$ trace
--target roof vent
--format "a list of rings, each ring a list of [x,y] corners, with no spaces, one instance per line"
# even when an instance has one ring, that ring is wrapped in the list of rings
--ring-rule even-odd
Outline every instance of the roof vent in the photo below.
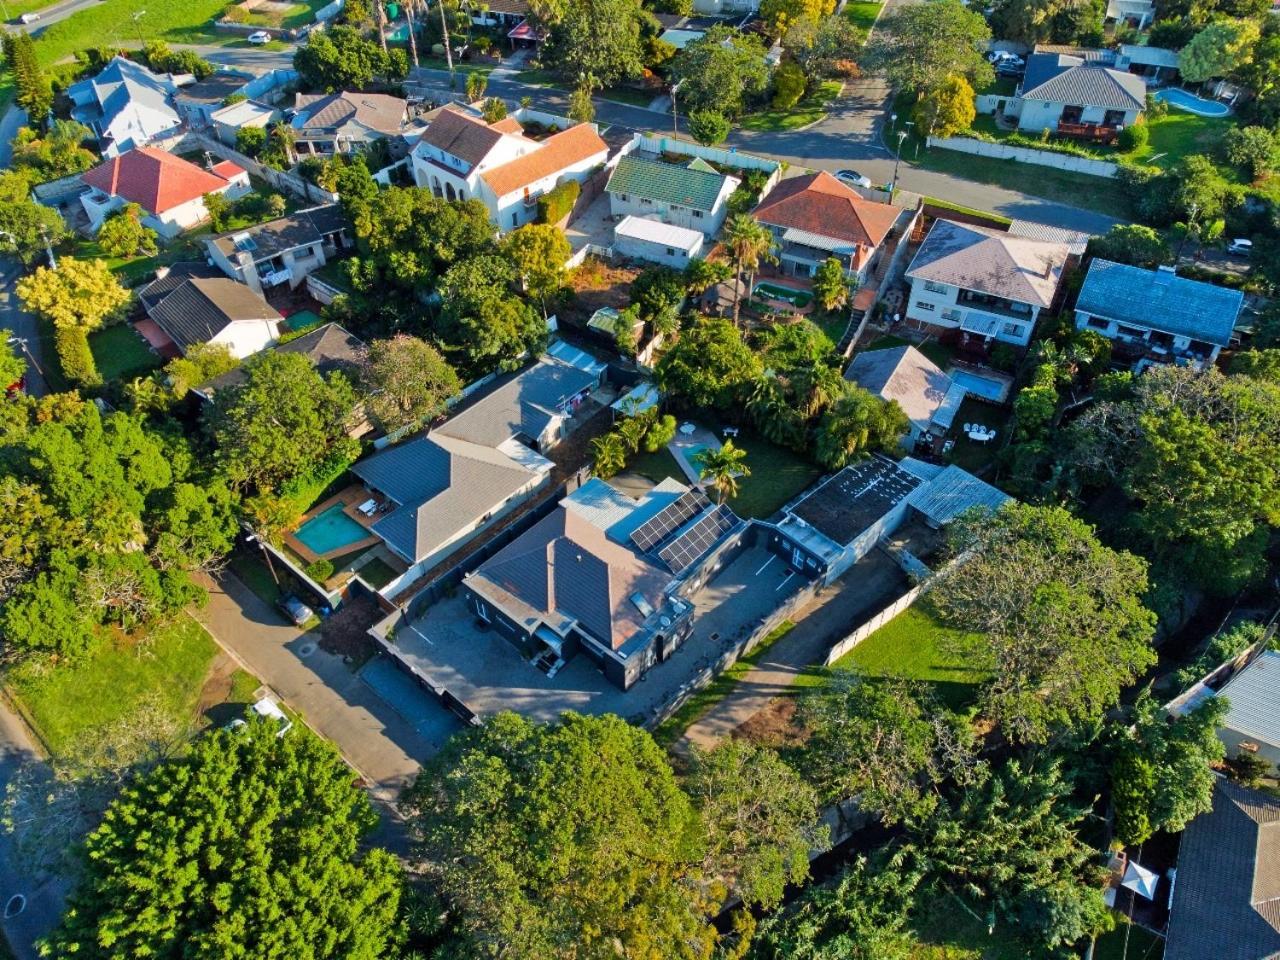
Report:
[[[1168,265],[1159,265],[1156,270],[1154,278],[1154,282],[1158,285],[1163,286],[1168,285],[1172,279],[1176,276],[1176,267]]]

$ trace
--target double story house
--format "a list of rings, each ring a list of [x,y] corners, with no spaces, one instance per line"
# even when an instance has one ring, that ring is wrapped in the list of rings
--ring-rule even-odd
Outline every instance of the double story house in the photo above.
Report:
[[[912,287],[905,312],[907,320],[945,330],[959,330],[963,342],[977,340],[988,346],[995,341],[1026,347],[1041,311],[1053,307],[1071,251],[1067,244],[1026,238],[988,228],[941,219],[936,221],[905,274]]]
[[[632,151],[619,158],[606,186],[612,215],[619,219],[630,216],[654,220],[689,230],[695,230],[709,237],[718,233],[728,213],[728,199],[741,182],[738,178],[719,173],[701,157],[679,164],[671,163]]]
[[[340,205],[330,204],[304,210],[238,231],[224,233],[207,239],[206,246],[210,260],[229,277],[238,280],[257,292],[285,283],[292,289],[304,282],[308,274],[318,269],[339,252],[351,246],[348,220]]]
[[[99,139],[102,155],[111,158],[158,137],[177,132],[183,120],[171,102],[181,85],[195,80],[189,75],[156,74],[140,64],[121,56],[117,56],[95,76],[71,85],[66,91],[73,104],[71,115],[73,119],[90,127]]]
[[[208,214],[203,198],[207,194],[220,194],[235,200],[251,191],[248,173],[231,161],[220,161],[207,170],[165,151],[148,147],[138,147],[113,157],[81,175],[82,182],[90,189],[79,197],[95,234],[107,217],[128,203],[137,203],[143,211],[141,222],[168,239],[207,220]]]
[[[1243,292],[1177,276],[1173,267],[1164,266],[1151,270],[1094,258],[1075,304],[1076,327],[1092,330],[1114,341],[1117,358],[1134,360],[1140,368],[1155,363],[1193,364],[1202,367],[1214,362],[1223,347],[1228,346],[1243,303]]]
[[[832,257],[841,260],[847,276],[861,283],[874,271],[882,256],[884,242],[903,211],[889,204],[868,200],[827,172],[820,172],[783,180],[760,201],[752,214],[755,219],[769,228],[777,242],[777,251],[784,274],[800,277],[811,277],[822,262]]]
[[[582,183],[607,160],[608,148],[592,124],[573,124],[570,120],[524,110],[491,124],[461,109],[445,108],[433,118],[410,153],[416,184],[445,199],[478,199],[486,205],[491,221],[502,232],[537,220],[537,199],[561,183],[571,179]],[[566,127],[539,140],[527,135],[521,119],[548,129],[562,124]]]
[[[1018,129],[1036,133],[1047,130],[1061,135],[1108,141],[1114,139],[1120,130],[1137,122],[1146,108],[1146,82],[1141,76],[1113,67],[1113,55],[1100,59],[1058,52],[1037,52],[1029,57],[1017,97],[1006,109],[1006,115],[1018,110]]]

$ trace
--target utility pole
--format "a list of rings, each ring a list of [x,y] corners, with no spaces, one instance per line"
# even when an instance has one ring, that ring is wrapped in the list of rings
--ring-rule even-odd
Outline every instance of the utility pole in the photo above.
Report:
[[[416,43],[416,31],[412,13],[414,0],[407,0],[405,8],[409,35],[409,41],[412,60],[415,68],[419,66],[419,58]]]
[[[682,79],[673,85],[671,90],[673,121],[673,136],[678,138],[678,124],[677,95],[678,91],[685,81]]]
[[[891,202],[896,195],[901,157],[902,146],[907,134],[906,130],[898,132],[898,146],[890,194]]]
[[[41,234],[45,244],[46,252],[50,268],[56,272],[58,268],[56,257],[53,250],[47,228],[41,227]]]
[[[132,18],[137,29],[140,46],[145,47],[145,42],[141,29],[140,18],[146,14],[146,10],[140,10],[133,14]]]

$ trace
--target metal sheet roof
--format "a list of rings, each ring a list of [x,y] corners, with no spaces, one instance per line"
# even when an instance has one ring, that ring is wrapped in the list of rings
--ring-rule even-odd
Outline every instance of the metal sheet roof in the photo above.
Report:
[[[1280,651],[1265,652],[1233,677],[1218,693],[1229,702],[1230,708],[1223,725],[1252,739],[1280,747]]]
[[[918,487],[908,495],[908,503],[934,525],[942,526],[951,522],[967,510],[981,508],[993,511],[998,509],[1011,499],[1008,495],[991,485],[953,464],[946,467],[937,476]]]
[[[732,181],[736,187],[737,179],[699,169],[630,155],[621,157],[606,186],[606,191],[611,194],[624,194],[707,211],[713,211],[728,181]]]
[[[628,215],[614,227],[615,238],[625,237],[688,251],[695,250],[701,246],[705,238],[701,232],[643,217]]]
[[[1024,98],[1071,105],[1092,106],[1129,111],[1145,109],[1146,84],[1140,77],[1096,63],[1087,62],[1081,58],[1064,54],[1038,53],[1029,57],[1020,96]]]

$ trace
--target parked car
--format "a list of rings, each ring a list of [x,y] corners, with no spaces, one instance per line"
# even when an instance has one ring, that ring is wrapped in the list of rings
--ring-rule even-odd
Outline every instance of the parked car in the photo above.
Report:
[[[311,608],[301,602],[299,598],[291,594],[285,594],[277,602],[277,606],[294,625],[301,626],[310,621],[315,614]]]
[[[874,185],[871,179],[851,169],[841,169],[835,175],[836,177],[847,184],[869,189]]]
[[[1251,255],[1252,247],[1252,241],[1248,239],[1238,238],[1231,241],[1227,248],[1227,254],[1235,256],[1239,256],[1247,258]]]
[[[40,14],[37,12],[32,12],[30,13],[26,13],[20,16],[21,23],[26,24],[34,23],[40,20]]]
[[[995,50],[987,52],[987,58],[993,65],[1006,64],[1012,64],[1025,67],[1025,63],[1024,59],[1009,51],[999,50]]]
[[[248,43],[256,45],[261,45],[269,43],[272,39],[271,34],[265,31],[257,31],[252,33],[246,38]]]
[[[283,737],[294,724],[271,697],[263,697],[246,709],[246,713],[274,721],[278,727],[277,737]],[[226,729],[235,730],[247,726],[246,719],[236,718],[226,725]]]
[[[998,76],[1011,77],[1020,77],[1024,75],[1026,68],[1024,63],[1005,60],[998,62],[995,66],[995,72]]]

